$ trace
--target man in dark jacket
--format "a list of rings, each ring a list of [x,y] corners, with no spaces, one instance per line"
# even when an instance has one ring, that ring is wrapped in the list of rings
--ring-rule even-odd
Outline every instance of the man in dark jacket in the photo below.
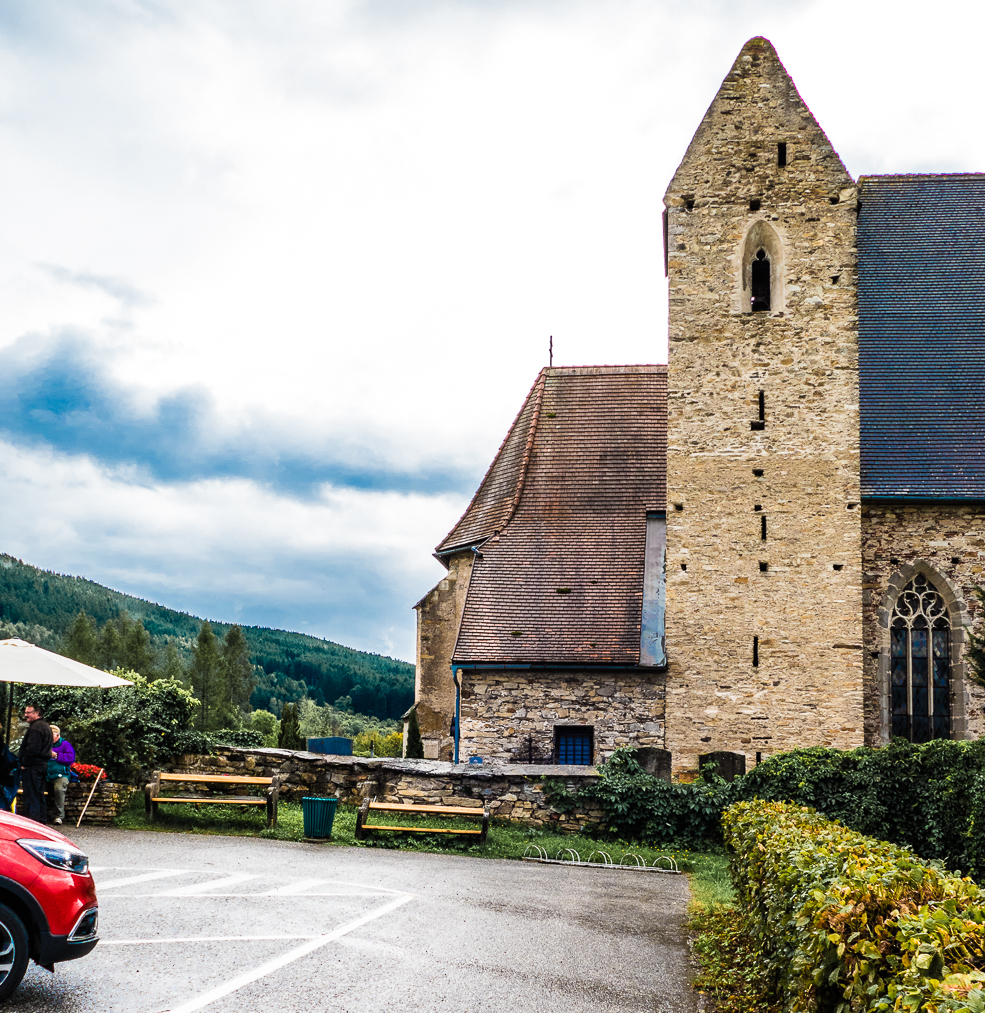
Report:
[[[21,782],[24,792],[24,807],[20,814],[41,823],[47,823],[46,801],[44,793],[48,762],[51,757],[53,739],[50,727],[43,719],[39,708],[32,704],[25,705],[24,716],[29,726],[21,744],[19,756],[21,767]]]

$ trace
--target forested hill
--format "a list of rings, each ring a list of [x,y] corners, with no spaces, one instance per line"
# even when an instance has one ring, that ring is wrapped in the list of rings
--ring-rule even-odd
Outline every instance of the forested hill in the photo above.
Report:
[[[312,636],[268,628],[246,626],[242,628],[250,646],[252,663],[260,668],[251,701],[253,707],[280,711],[281,704],[308,696],[321,705],[349,697],[354,711],[382,718],[397,718],[413,703],[414,667],[403,661],[347,648]],[[86,579],[41,570],[5,554],[0,554],[0,638],[18,637],[55,652],[80,611],[84,611],[100,625],[125,613],[133,620],[140,620],[150,635],[152,647],[162,659],[168,640],[173,641],[186,668],[191,659],[191,649],[203,620],[114,590]],[[211,622],[216,635],[224,636],[230,624]]]

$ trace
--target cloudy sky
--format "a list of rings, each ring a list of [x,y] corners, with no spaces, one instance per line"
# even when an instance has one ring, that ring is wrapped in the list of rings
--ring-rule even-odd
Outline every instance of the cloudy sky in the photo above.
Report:
[[[667,361],[660,221],[662,192],[720,82],[748,36],[768,35],[852,173],[985,170],[979,79],[981,17],[977,3],[920,4],[857,1],[850,12],[826,2],[719,0],[196,0],[192,3],[145,0],[5,0],[0,12],[0,551],[210,618],[298,630],[413,661],[414,603],[444,572],[429,554],[462,511],[554,341],[556,365]]]

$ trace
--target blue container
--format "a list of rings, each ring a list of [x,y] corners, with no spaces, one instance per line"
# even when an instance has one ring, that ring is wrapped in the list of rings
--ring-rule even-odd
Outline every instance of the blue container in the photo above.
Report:
[[[304,838],[311,840],[324,840],[331,837],[334,819],[338,803],[338,798],[318,797],[302,797],[302,803]]]
[[[484,759],[480,756],[472,756],[469,760],[469,764],[482,764]]]
[[[336,755],[352,755],[353,740],[345,737],[326,737],[322,738],[307,738],[307,748],[309,752]]]

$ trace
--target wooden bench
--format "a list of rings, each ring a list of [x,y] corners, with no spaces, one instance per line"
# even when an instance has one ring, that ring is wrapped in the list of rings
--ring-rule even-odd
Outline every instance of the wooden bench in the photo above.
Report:
[[[367,831],[373,830],[433,834],[447,833],[478,836],[480,844],[486,842],[490,817],[488,808],[471,807],[467,808],[436,805],[392,804],[366,799],[360,807],[357,816],[355,831],[355,839],[360,840],[365,839]],[[366,822],[372,812],[386,812],[421,815],[440,815],[446,817],[453,817],[477,819],[481,817],[482,822],[481,829],[442,828],[370,824]]]
[[[156,771],[153,780],[145,786],[145,814],[150,821],[156,818],[158,805],[164,803],[179,803],[233,805],[257,805],[266,807],[267,827],[277,826],[277,808],[279,788],[279,778],[230,775],[179,774]],[[211,792],[211,786],[266,786],[266,795],[231,795]],[[174,783],[200,785],[204,794],[186,794],[162,795],[163,786]]]

